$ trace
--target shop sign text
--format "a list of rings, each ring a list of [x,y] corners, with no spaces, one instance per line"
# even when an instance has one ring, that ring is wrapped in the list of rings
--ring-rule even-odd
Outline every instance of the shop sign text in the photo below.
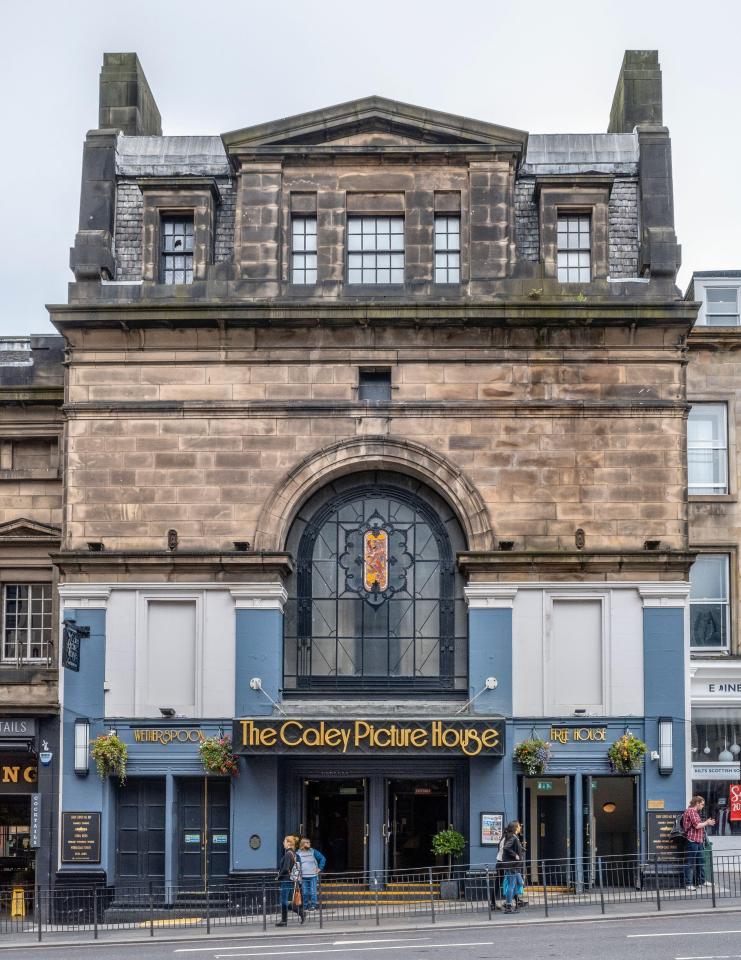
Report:
[[[731,784],[729,792],[730,808],[730,821],[737,821],[741,820],[741,784]]]
[[[13,738],[18,737],[27,738],[31,738],[35,736],[35,722],[33,719],[13,718],[0,718],[0,738]]]
[[[205,738],[204,732],[199,729],[178,728],[168,729],[142,728],[132,728],[132,734],[135,743],[158,743],[164,745],[168,745],[172,743],[202,743]]]
[[[410,720],[385,721],[381,720],[305,720],[291,719],[279,721],[254,718],[234,720],[234,751],[244,754],[281,754],[326,752],[344,754],[366,754],[375,753],[404,755],[457,754],[468,757],[485,756],[504,756],[504,725],[502,721]]]
[[[558,728],[552,727],[550,731],[550,740],[557,743],[566,744],[570,742],[605,742],[606,738],[606,727],[576,727]]]
[[[70,812],[64,811],[62,815],[61,859],[63,863],[100,863],[101,816],[100,812]]]
[[[0,793],[30,793],[35,791],[37,780],[37,768],[35,764],[27,761],[21,762],[10,755],[0,758]]]

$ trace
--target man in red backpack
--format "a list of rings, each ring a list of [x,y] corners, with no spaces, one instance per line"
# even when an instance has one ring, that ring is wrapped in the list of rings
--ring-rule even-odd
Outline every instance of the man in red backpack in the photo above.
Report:
[[[697,795],[692,797],[688,807],[685,811],[682,820],[682,824],[686,837],[684,868],[684,873],[686,889],[692,891],[707,884],[705,877],[704,867],[705,827],[715,825],[715,820],[711,818],[701,820],[701,813],[705,805],[704,797]]]

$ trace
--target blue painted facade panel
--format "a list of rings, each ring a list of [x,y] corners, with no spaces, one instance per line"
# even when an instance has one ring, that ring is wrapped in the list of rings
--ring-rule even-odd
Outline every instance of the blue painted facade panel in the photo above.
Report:
[[[280,697],[283,674],[283,615],[279,609],[245,609],[236,611],[235,688],[235,708],[237,717],[252,715],[270,715],[274,709],[269,699],[263,693],[250,689],[250,680],[260,677],[264,691],[276,702]]]
[[[512,693],[512,608],[474,608],[469,611],[469,697],[477,697],[470,707],[475,714],[511,716],[513,700]],[[496,677],[497,687],[493,690],[486,690],[478,696],[488,677]]]

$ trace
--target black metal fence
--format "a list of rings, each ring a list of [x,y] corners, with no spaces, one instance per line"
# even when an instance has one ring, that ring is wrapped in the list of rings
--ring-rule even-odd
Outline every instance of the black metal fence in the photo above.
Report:
[[[94,939],[122,929],[153,937],[162,929],[210,933],[240,927],[265,931],[281,920],[281,901],[286,904],[287,921],[292,927],[304,922],[316,928],[352,922],[375,925],[407,919],[428,923],[468,915],[491,920],[505,907],[503,888],[507,869],[492,863],[457,865],[450,870],[434,867],[413,871],[329,874],[318,877],[315,903],[311,889],[304,892],[302,906],[294,904],[294,884],[250,878],[200,889],[151,883],[133,887],[17,887],[0,891],[0,933],[26,934],[39,940],[50,934],[78,933]],[[522,885],[515,900],[516,908],[541,911],[546,917],[582,913],[584,907],[602,915],[626,905],[638,911],[652,911],[680,903],[708,910],[722,903],[741,902],[741,853],[712,854],[709,849],[700,863],[694,863],[692,876],[685,877],[683,857],[679,851],[673,858],[645,856],[529,861],[522,864]]]

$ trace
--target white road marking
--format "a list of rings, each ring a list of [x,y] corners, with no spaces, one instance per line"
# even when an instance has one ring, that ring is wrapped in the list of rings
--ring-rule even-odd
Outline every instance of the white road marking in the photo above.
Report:
[[[676,957],[675,960],[738,960],[740,955],[702,955],[704,956],[684,957]]]
[[[732,930],[696,931],[670,932],[625,935],[628,939],[637,938],[673,937],[698,936],[708,936],[724,934],[737,934],[741,933],[741,929],[734,929]]]
[[[359,944],[394,943],[428,941],[431,937],[417,937],[413,938],[377,938],[366,940],[331,940],[316,942],[306,942],[298,941],[286,943],[281,941],[280,947],[338,946],[344,944]],[[191,952],[220,954],[226,951],[249,950],[266,949],[266,943],[258,943],[253,945],[245,944],[233,946],[186,948],[176,948],[173,953],[187,953]],[[337,936],[337,934],[328,933],[327,937]],[[279,944],[274,944],[273,948],[278,948]]]
[[[173,951],[175,953],[187,953],[191,952],[206,953],[220,953],[225,951],[262,949],[266,948],[264,943],[258,943],[253,946],[246,944],[242,944],[235,946],[205,947],[191,948],[178,948]],[[334,945],[330,939],[325,941],[311,942],[303,944],[307,946],[319,946],[324,945],[329,946]],[[293,942],[283,943],[280,946],[297,947],[302,945],[302,940]],[[328,933],[327,937],[337,936],[335,934]]]
[[[216,960],[220,960],[223,956],[226,960],[232,960],[239,957],[269,957],[300,956],[306,954],[324,954],[349,952],[407,950],[407,945],[400,946],[389,946],[353,947],[349,949],[306,950],[299,948],[291,952],[283,951],[277,951],[243,954],[215,954]],[[495,941],[444,943],[437,944],[425,943],[423,949],[462,947],[493,946]]]

